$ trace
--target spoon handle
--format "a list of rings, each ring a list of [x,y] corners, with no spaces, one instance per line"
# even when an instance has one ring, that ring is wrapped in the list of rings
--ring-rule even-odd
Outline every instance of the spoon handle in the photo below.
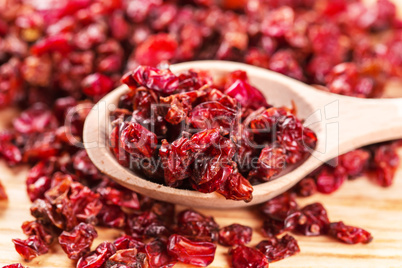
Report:
[[[395,139],[402,138],[402,99],[362,99],[342,96],[318,91],[310,88],[309,95],[309,97],[315,99],[314,106],[319,113],[318,117],[321,125],[318,135],[319,143],[314,153],[318,157],[324,162],[346,152],[366,145]]]
[[[344,97],[339,103],[339,145],[340,153],[343,153],[355,148],[374,143],[401,138],[402,138],[402,99],[387,99],[383,100],[373,99],[358,99],[348,98]]]

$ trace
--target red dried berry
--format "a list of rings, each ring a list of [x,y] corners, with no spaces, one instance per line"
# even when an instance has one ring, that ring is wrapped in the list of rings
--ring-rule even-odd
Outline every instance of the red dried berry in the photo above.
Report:
[[[116,267],[121,267],[119,268],[128,267],[134,267],[138,268],[147,267],[147,262],[146,255],[143,253],[138,253],[136,248],[129,248],[131,249],[127,249],[119,250],[107,260],[105,267],[107,268]]]
[[[20,149],[9,140],[0,140],[0,155],[7,163],[8,164],[12,166],[21,163],[23,159],[22,153]]]
[[[239,245],[229,250],[229,254],[231,255],[231,263],[233,268],[243,268],[247,267],[252,268],[265,268],[269,267],[269,264],[267,259],[264,254],[259,251],[259,250],[242,245]]]
[[[45,226],[41,223],[37,221],[27,221],[22,224],[21,228],[24,233],[28,236],[36,236],[46,244],[49,245],[52,243],[54,238],[52,232]]]
[[[29,238],[25,240],[17,239],[11,239],[14,244],[16,251],[25,259],[23,260],[29,261],[35,258],[40,255],[47,253],[49,251],[49,247],[42,239],[37,236],[30,236]]]
[[[376,182],[380,185],[384,187],[390,186],[392,184],[395,172],[399,164],[400,160],[398,155],[396,151],[396,146],[395,142],[390,144],[385,144],[378,147],[374,149],[374,157],[371,169],[375,172],[376,178]]]
[[[264,203],[261,207],[261,212],[265,215],[271,218],[279,220],[283,220],[288,216],[298,211],[298,205],[295,198],[295,196],[296,195],[285,192],[285,193],[278,196]]]
[[[75,171],[75,174],[80,177],[91,178],[95,178],[100,175],[98,170],[92,162],[89,157],[86,151],[87,150],[80,150],[72,156],[72,161],[73,167]]]
[[[113,242],[117,250],[117,251],[125,249],[136,248],[138,252],[145,252],[145,244],[129,235],[124,235],[118,238]]]
[[[167,243],[160,240],[153,240],[146,245],[145,249],[149,264],[151,268],[157,268],[162,267],[166,268],[173,267],[177,261],[176,260],[176,259],[169,255],[167,251]]]
[[[347,178],[346,174],[343,168],[338,166],[338,167],[332,169],[330,168],[325,168],[321,170],[317,176],[316,181],[317,189],[319,192],[328,194],[333,192],[337,190],[343,183]]]
[[[178,233],[182,235],[203,241],[215,241],[218,239],[218,235],[219,227],[212,217],[207,217],[193,210],[185,210],[180,212],[177,216],[177,223]]]
[[[219,237],[218,241],[220,245],[228,246],[243,245],[248,244],[251,240],[252,234],[252,230],[250,227],[238,224],[233,224],[228,226],[227,226],[220,229],[219,233]]]
[[[136,158],[151,157],[155,150],[157,144],[157,140],[156,135],[139,124],[137,123],[131,122],[122,130],[120,140],[120,146],[126,151]]]
[[[188,139],[184,137],[176,140],[170,145],[166,140],[162,140],[162,144],[159,150],[159,154],[162,160],[164,167],[163,166],[164,173],[165,183],[170,186],[174,186],[179,184],[183,180],[190,177],[191,172],[190,168],[190,164],[194,161],[194,153],[190,150],[192,147],[192,142]]]
[[[111,205],[103,204],[102,208],[98,214],[97,217],[99,226],[100,225],[101,225],[114,228],[124,228],[126,225],[126,214],[122,211],[120,207],[115,205]]]
[[[315,236],[327,233],[328,229],[329,221],[325,208],[319,203],[313,203],[302,208],[301,211],[302,215],[296,228],[297,231],[307,236]]]
[[[103,242],[99,245],[98,245],[96,249],[87,255],[80,258],[77,264],[77,268],[99,268],[104,266],[109,258],[116,253],[116,249],[113,243],[107,242]]]
[[[290,235],[287,234],[279,239],[275,237],[272,237],[267,240],[262,241],[255,247],[259,250],[265,255],[270,263],[275,262],[288,257],[294,255],[300,251],[297,241]]]
[[[368,151],[361,149],[356,149],[356,150],[349,152],[338,157],[339,163],[339,165],[343,167],[348,175],[348,176],[353,177],[360,175],[367,167],[368,162],[370,155]]]
[[[135,55],[134,58],[137,63],[142,65],[157,66],[160,62],[172,60],[174,57],[178,46],[177,42],[170,34],[160,33],[155,35],[149,36],[146,41],[141,44],[135,51]]]
[[[13,121],[13,125],[15,130],[20,133],[25,134],[41,133],[47,130],[55,129],[58,125],[57,121],[51,110],[49,110],[43,105],[37,104],[22,113],[18,118]]]
[[[329,227],[328,234],[333,237],[345,243],[350,244],[364,243],[365,244],[371,242],[373,238],[370,233],[360,228],[346,225],[341,221],[339,222],[335,222],[330,224]]]
[[[224,93],[238,101],[242,108],[246,108],[257,109],[261,107],[268,107],[267,101],[262,93],[256,88],[252,86],[249,82],[247,75],[244,71],[239,70],[229,74],[226,82],[225,87]]]
[[[34,55],[38,55],[39,56],[46,53],[51,53],[58,52],[65,55],[71,52],[72,48],[73,48],[69,40],[71,36],[68,34],[61,33],[53,36],[49,36],[41,40],[40,40],[31,47],[31,51]]]
[[[138,210],[140,209],[140,204],[139,202],[137,193],[134,192],[128,189],[120,189],[109,187],[102,187],[104,188],[99,188],[97,191],[106,202],[107,203],[112,205],[116,205],[120,207]]]
[[[88,253],[89,253],[93,240],[98,236],[96,231],[94,227],[89,224],[81,223],[75,226],[73,230],[69,232],[65,231],[61,233],[58,239],[59,243],[64,251],[68,256],[71,260],[77,260]]]
[[[166,236],[170,235],[170,231],[163,221],[159,219],[158,215],[157,215],[151,211],[146,211],[139,215],[127,219],[127,223],[126,232],[135,238],[139,239],[143,239],[149,237],[157,237]]]
[[[131,74],[122,78],[122,82],[126,84],[130,87],[134,87],[138,85],[143,86],[149,89],[165,94],[169,94],[173,92],[177,89],[179,81],[178,77],[169,70],[159,69],[151,67],[138,66]]]
[[[83,93],[90,97],[92,97],[98,100],[112,90],[114,86],[114,83],[112,79],[105,75],[98,73],[93,73],[84,78],[81,83],[82,83]]]
[[[269,69],[271,70],[285,75],[298,80],[304,81],[305,79],[302,68],[301,67],[295,57],[292,51],[288,50],[281,50],[279,51],[278,51],[271,57],[269,65]]]
[[[251,171],[248,176],[251,181],[254,178],[259,180],[263,182],[268,181],[274,176],[280,173],[286,166],[286,150],[283,148],[277,148],[269,146],[262,150],[258,160],[258,165],[256,169]]]
[[[315,180],[312,178],[308,177],[303,179],[296,185],[295,189],[295,193],[296,191],[297,195],[304,197],[310,196],[316,193],[317,191],[317,186]]]
[[[207,266],[213,262],[214,258],[216,249],[216,245],[214,243],[201,241],[201,242],[193,241],[185,237],[180,235],[175,234],[170,236],[167,246],[167,250],[170,255],[174,256],[177,260],[187,264],[203,267]]]

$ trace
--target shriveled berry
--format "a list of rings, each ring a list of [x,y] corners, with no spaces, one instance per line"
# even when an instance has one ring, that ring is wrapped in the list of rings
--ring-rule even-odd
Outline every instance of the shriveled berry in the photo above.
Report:
[[[105,75],[98,73],[96,73],[86,76],[82,82],[83,93],[87,95],[88,96],[96,98],[94,99],[99,99],[105,95],[114,88],[114,83],[112,79]]]
[[[167,251],[167,246],[166,242],[159,240],[153,240],[146,245],[145,249],[148,259],[149,264],[151,268],[167,267],[173,267],[177,261],[176,260],[173,256],[169,255]]]
[[[294,255],[300,251],[298,244],[295,238],[287,234],[282,237],[278,239],[277,237],[271,237],[267,240],[262,241],[255,247],[259,250],[265,255],[270,263],[275,262],[288,257]]]
[[[149,36],[147,40],[140,45],[135,51],[135,55],[134,58],[137,63],[142,65],[157,66],[157,64],[163,61],[168,61],[173,59],[175,55],[178,45],[176,40],[171,36],[164,33],[160,33],[155,35]]]
[[[131,249],[127,249],[119,250],[113,255],[108,259],[105,265],[106,268],[117,267],[146,267],[147,264],[146,259],[146,255],[143,253],[138,253],[136,248],[129,248]]]
[[[322,234],[326,234],[328,230],[329,220],[325,208],[319,203],[313,203],[302,208],[301,211],[302,215],[296,230],[301,233],[308,236],[316,236]]]
[[[77,260],[88,253],[89,253],[93,240],[98,236],[96,231],[94,227],[89,224],[81,223],[75,226],[73,230],[69,232],[65,231],[61,233],[58,239],[61,246],[70,259]]]
[[[178,86],[179,80],[177,76],[173,74],[170,70],[163,69],[159,69],[147,66],[146,67],[142,66],[138,66],[135,70],[134,69],[130,75],[130,73],[122,78],[122,82],[126,84],[131,87],[142,86],[165,94],[169,94],[173,92]]]
[[[178,231],[179,234],[195,239],[207,241],[215,241],[218,239],[218,235],[219,227],[212,217],[207,217],[193,210],[184,210],[177,215]]]
[[[22,113],[18,118],[13,121],[13,125],[16,131],[23,134],[28,134],[44,132],[44,131],[54,129],[56,128],[58,124],[56,119],[52,113],[53,112],[43,105],[37,104]]]
[[[237,100],[243,108],[248,108],[257,109],[261,107],[268,107],[267,101],[262,93],[256,88],[252,86],[249,82],[247,75],[244,71],[239,70],[232,73],[228,75],[227,81],[225,87],[224,93],[233,98]]]
[[[117,250],[117,251],[125,249],[136,248],[138,252],[145,252],[145,244],[129,235],[122,235],[122,236],[118,238],[113,242]]]
[[[29,236],[35,236],[39,238],[40,240],[44,241],[45,244],[50,245],[53,241],[54,237],[51,231],[44,225],[38,221],[27,221],[22,224],[21,228],[26,235]]]
[[[116,253],[116,249],[113,243],[107,242],[103,242],[99,245],[98,245],[96,249],[87,255],[80,258],[77,264],[77,268],[99,268],[104,266],[109,258]]]
[[[30,236],[29,238],[25,240],[17,239],[12,239],[13,244],[14,242],[15,250],[25,259],[23,260],[29,261],[39,256],[48,252],[49,250],[49,246],[42,240],[37,236]]]
[[[336,222],[330,223],[328,233],[331,236],[345,243],[350,244],[364,243],[365,244],[371,242],[373,238],[370,233],[365,230],[361,228],[345,225],[341,220],[340,222]]]
[[[180,235],[175,234],[170,236],[167,246],[168,253],[173,256],[178,260],[184,263],[202,267],[208,266],[214,259],[216,248],[216,244],[209,242],[203,242],[193,241],[185,237]]]
[[[233,268],[243,268],[247,267],[252,268],[265,268],[269,267],[268,259],[266,258],[264,254],[259,251],[259,250],[242,245],[239,245],[229,250],[229,254],[231,255],[231,263]]]
[[[157,144],[157,140],[156,135],[139,124],[137,123],[131,122],[123,129],[121,135],[120,140],[120,144],[122,148],[132,155],[137,158],[150,157],[152,156],[155,150]]]
[[[252,234],[252,230],[250,227],[238,224],[233,224],[228,226],[227,226],[220,229],[219,233],[219,237],[218,241],[220,245],[228,246],[243,245],[248,244],[251,240]]]

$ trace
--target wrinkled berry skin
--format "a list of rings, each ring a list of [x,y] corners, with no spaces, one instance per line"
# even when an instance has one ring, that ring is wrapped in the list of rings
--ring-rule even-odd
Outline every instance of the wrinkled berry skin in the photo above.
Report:
[[[370,233],[365,230],[361,228],[346,225],[342,222],[334,222],[329,225],[329,229],[328,234],[333,237],[341,241],[342,242],[349,244],[354,244],[361,243],[365,244],[370,242],[374,239],[373,238]]]
[[[218,239],[218,235],[219,227],[212,217],[207,217],[193,210],[184,210],[177,215],[178,231],[179,234],[196,239],[203,241],[209,241],[213,242]]]
[[[268,268],[269,266],[268,260],[263,253],[262,254],[259,250],[242,245],[229,249],[229,253],[231,256],[231,263],[233,268],[242,268],[246,267],[253,268]]]
[[[295,238],[287,234],[280,238],[272,237],[267,240],[262,241],[255,247],[259,250],[265,255],[270,263],[275,262],[291,256],[301,251],[300,250],[298,244]]]
[[[146,255],[147,253],[148,262],[151,268],[164,267],[173,267],[177,261],[174,257],[168,254],[167,249],[167,244],[166,242],[161,240],[155,239],[147,244],[145,247]]]
[[[155,134],[146,129],[137,123],[130,123],[123,129],[120,140],[122,148],[127,152],[137,158],[147,157],[148,158],[152,156],[155,149],[157,143],[157,139]]]
[[[252,234],[252,230],[250,227],[238,224],[232,224],[221,229],[220,228],[218,241],[220,245],[228,246],[243,245],[248,244],[251,240]]]
[[[209,242],[203,242],[193,241],[183,236],[175,234],[169,237],[167,248],[169,254],[175,257],[180,261],[184,263],[202,267],[205,267],[212,263],[214,259],[216,248],[216,244]]]
[[[77,268],[96,268],[103,267],[108,259],[113,255],[116,253],[116,248],[112,243],[108,242],[103,242],[99,245],[98,245],[96,249],[87,255],[80,258],[77,264]]]
[[[89,252],[93,241],[97,237],[97,233],[93,226],[83,223],[78,224],[80,225],[75,226],[73,230],[69,232],[64,231],[59,237],[59,242],[62,248],[66,253],[71,260],[77,260]]]
[[[309,205],[308,205],[301,209],[302,217],[299,221],[299,223],[296,228],[297,231],[305,235],[310,236],[316,236],[322,234],[327,234],[329,221],[326,209],[319,203],[314,203]]]

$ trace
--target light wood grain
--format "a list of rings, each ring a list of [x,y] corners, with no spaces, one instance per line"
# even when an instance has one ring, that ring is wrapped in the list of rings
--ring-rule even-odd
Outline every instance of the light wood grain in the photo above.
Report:
[[[118,103],[120,96],[129,91],[128,87],[122,86],[109,93],[96,104],[89,114],[85,122],[83,134],[84,144],[90,158],[100,171],[108,175],[119,183],[137,192],[159,200],[166,201],[181,205],[191,204],[195,207],[228,209],[255,205],[266,201],[287,190],[322,164],[339,155],[361,146],[402,137],[402,98],[376,100],[352,98],[320,91],[310,86],[275,72],[245,64],[225,61],[195,61],[172,65],[171,70],[176,73],[180,73],[190,69],[201,70],[209,70],[216,80],[235,70],[242,70],[246,71],[251,84],[260,89],[271,104],[278,107],[285,106],[290,107],[293,101],[297,108],[298,117],[305,120],[305,124],[315,132],[318,140],[316,148],[311,148],[311,156],[298,167],[284,174],[280,174],[279,178],[254,186],[253,199],[248,203],[231,200],[227,200],[222,196],[216,193],[208,194],[164,186],[150,181],[120,165],[108,148],[111,129],[110,114],[112,110]]]

